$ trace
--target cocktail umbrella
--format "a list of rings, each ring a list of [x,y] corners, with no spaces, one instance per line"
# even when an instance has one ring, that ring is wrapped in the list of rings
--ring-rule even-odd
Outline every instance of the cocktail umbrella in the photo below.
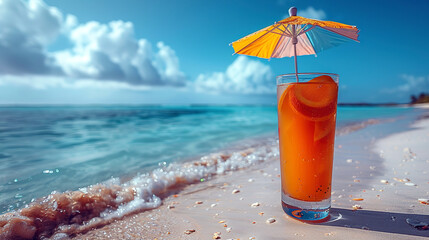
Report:
[[[295,7],[289,9],[290,17],[274,23],[274,24],[240,39],[232,43],[235,53],[268,59],[272,58],[295,57],[295,71],[298,82],[298,75],[297,56],[304,55],[309,55],[316,54],[321,51],[351,40],[357,41],[359,29],[355,26],[329,21],[323,21],[296,16],[297,10]]]

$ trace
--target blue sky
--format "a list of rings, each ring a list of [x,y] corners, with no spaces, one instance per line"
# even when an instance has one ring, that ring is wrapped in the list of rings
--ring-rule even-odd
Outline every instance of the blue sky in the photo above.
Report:
[[[316,56],[302,56],[298,58],[299,72],[330,72],[340,74],[339,102],[408,102],[411,94],[417,94],[423,91],[429,92],[429,50],[428,39],[429,3],[425,1],[293,1],[289,0],[273,1],[211,1],[187,0],[183,1],[109,0],[34,0],[30,1],[0,0],[0,104],[85,104],[89,103],[152,104],[275,104],[275,75],[294,72],[293,58],[288,58],[268,60],[234,55],[229,43],[286,17],[289,7],[296,6],[300,15],[356,25],[360,30],[360,43],[351,42],[322,52]]]

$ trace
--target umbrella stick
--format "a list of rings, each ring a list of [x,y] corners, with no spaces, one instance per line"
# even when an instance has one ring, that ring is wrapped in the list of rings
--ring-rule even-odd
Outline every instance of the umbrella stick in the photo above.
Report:
[[[292,24],[292,43],[294,46],[294,55],[295,69],[295,73],[297,82],[299,82],[298,73],[297,60],[297,56],[296,45],[298,42],[296,31],[296,25],[294,24]],[[297,16],[297,8],[295,7],[291,7],[289,10],[289,14],[292,18],[292,16]],[[300,29],[303,30],[303,28]]]
[[[295,43],[294,45],[294,55],[295,69],[295,73],[297,82],[299,82],[298,73],[297,60],[296,45]]]

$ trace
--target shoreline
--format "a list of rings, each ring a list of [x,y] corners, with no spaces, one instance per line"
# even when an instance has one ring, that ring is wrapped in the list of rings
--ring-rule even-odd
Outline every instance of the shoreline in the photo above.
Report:
[[[251,182],[266,182],[261,187],[267,194],[278,195],[278,199],[271,198],[273,203],[265,206],[272,208],[273,217],[287,219],[282,210],[278,211],[280,196],[278,161],[268,160],[261,160],[258,164],[242,165],[236,163],[226,169],[220,171],[215,169],[216,174],[207,181],[194,185],[196,179],[185,180],[189,185],[175,185],[171,186],[167,183],[163,188],[167,188],[155,194],[163,199],[156,204],[145,208],[133,208],[119,216],[102,221],[98,217],[81,226],[63,226],[59,234],[52,236],[52,239],[63,239],[68,237],[65,233],[82,232],[86,234],[78,234],[75,239],[88,239],[96,236],[103,237],[99,233],[108,234],[115,238],[126,238],[124,230],[135,225],[137,236],[142,233],[150,238],[167,239],[192,239],[191,236],[198,236],[194,239],[204,239],[210,232],[203,229],[209,229],[215,225],[207,226],[203,224],[197,234],[182,236],[182,228],[190,223],[199,224],[210,217],[206,212],[218,205],[223,201],[229,201],[230,206],[234,207],[238,204],[242,204],[245,198],[241,197],[233,201],[232,195],[226,195],[219,194],[219,190],[224,192],[235,190],[241,190],[246,185],[255,192],[260,191],[249,183],[249,178],[256,176]],[[344,126],[337,132],[336,155],[334,163],[334,179],[344,179],[341,181],[333,181],[333,189],[339,189],[344,192],[357,192],[362,188],[369,188],[367,181],[381,174],[383,168],[380,161],[375,154],[368,151],[368,146],[364,143],[368,136],[375,137],[372,131],[388,124],[392,124],[390,120],[369,119],[358,123],[352,123]],[[209,159],[193,160],[179,163],[198,166],[217,165],[217,161],[228,160],[235,152],[245,157],[255,151],[257,141],[260,137],[249,139],[241,140],[240,143],[234,144],[214,154],[207,155]],[[206,207],[205,212],[197,214],[205,217],[200,219],[185,211],[181,213],[180,220],[188,219],[180,225],[176,220],[178,215],[173,215],[182,201],[187,204],[187,209],[197,209],[205,204],[206,200],[198,200],[217,194],[219,198]],[[370,171],[360,171],[358,179],[354,176],[350,179],[350,163],[345,161],[352,155],[354,159],[362,158],[376,161],[371,163],[367,161],[351,160],[356,169],[374,168]],[[150,222],[157,219],[152,228],[152,233],[147,232],[139,223]],[[268,147],[276,144],[272,137],[265,135],[265,142],[261,146]],[[343,204],[341,199],[334,199],[335,192],[333,194],[333,207],[336,202],[339,208]],[[241,213],[248,214],[247,209],[236,210],[234,214]],[[250,227],[236,223],[234,225],[244,229]],[[271,178],[272,183],[267,183],[265,178]],[[129,194],[130,189],[125,189],[125,193]],[[343,194],[337,194],[340,198],[344,198]],[[154,227],[163,225],[163,229]],[[90,229],[95,227],[101,227],[94,230]],[[387,134],[382,130],[380,134]],[[366,154],[359,154],[363,150]],[[132,222],[137,218],[139,222]],[[351,184],[345,180],[351,180]],[[243,195],[239,193],[233,196]],[[169,234],[162,236],[164,232]],[[204,203],[195,204],[200,201]],[[253,203],[246,203],[250,206]],[[267,188],[269,184],[273,186]],[[229,209],[224,206],[224,210]],[[117,227],[118,223],[121,227]]]
[[[217,154],[231,154],[235,152],[245,151],[256,148],[259,146],[277,145],[276,141],[278,137],[276,132],[267,132],[258,135],[249,137],[234,141],[223,147],[219,147],[205,153],[201,153],[180,159],[174,163],[183,164],[192,162],[196,162],[205,157]],[[377,124],[387,119],[385,118],[371,118],[367,120],[359,120],[346,122],[341,125],[337,126],[336,135],[344,135],[349,133],[366,127],[370,125]],[[130,181],[135,177],[147,173],[151,173],[155,170],[166,166],[160,162],[159,164],[148,167],[142,171],[131,171],[121,176],[115,177],[118,181],[122,183]],[[86,185],[82,185],[78,188],[72,189],[54,190],[57,192],[69,192],[99,184],[103,185],[107,182],[111,181],[111,178],[106,180]],[[1,215],[22,209],[25,205],[6,211],[1,212]],[[46,197],[51,193],[49,192],[44,195],[37,196],[33,196],[32,200],[35,200]],[[30,199],[26,199],[23,203],[30,203]],[[28,179],[24,178],[20,181],[27,181]],[[52,171],[61,171],[53,169]],[[5,207],[6,206],[2,206],[4,211]]]
[[[281,208],[280,201],[280,188],[279,167],[277,162],[264,163],[237,172],[220,175],[209,181],[186,187],[176,195],[172,195],[164,199],[162,204],[159,208],[124,217],[110,224],[83,234],[79,234],[73,239],[92,239],[107,236],[114,239],[143,237],[147,239],[209,239],[218,236],[222,239],[283,239],[413,239],[422,239],[429,236],[429,230],[418,230],[406,223],[406,218],[429,222],[429,215],[421,214],[428,211],[428,206],[417,202],[421,198],[429,198],[429,183],[424,180],[428,175],[426,171],[412,172],[429,167],[429,152],[421,147],[416,152],[421,159],[420,164],[408,165],[408,175],[401,175],[391,169],[394,164],[408,164],[412,161],[402,162],[401,158],[395,159],[398,155],[397,150],[402,153],[403,149],[414,149],[418,142],[416,136],[429,135],[429,119],[414,121],[405,119],[401,122],[381,122],[337,138],[335,152],[331,217],[332,221],[316,225],[303,223],[286,216]],[[409,179],[418,186],[410,186],[397,179]],[[353,210],[353,205],[360,205],[362,209]],[[390,128],[390,132],[383,131],[381,126]],[[352,198],[363,198],[363,201],[353,201]],[[400,141],[411,137],[409,142],[403,143]],[[275,223],[265,222],[274,217]],[[411,156],[414,152],[403,152]],[[397,143],[396,149],[391,147]],[[395,128],[402,124],[402,128]],[[399,144],[408,145],[403,147]]]

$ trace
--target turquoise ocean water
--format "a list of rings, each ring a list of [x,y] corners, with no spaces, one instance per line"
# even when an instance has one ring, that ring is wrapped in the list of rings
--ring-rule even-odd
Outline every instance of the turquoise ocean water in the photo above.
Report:
[[[126,178],[131,179],[135,176],[149,172],[171,163],[179,163],[204,156],[238,144],[247,139],[275,138],[277,134],[277,114],[275,106],[93,106],[2,106],[0,112],[0,212],[4,213],[23,207],[33,199],[43,197],[54,191],[74,190],[114,178]],[[414,111],[410,108],[388,107],[338,107],[337,126],[339,128],[371,118],[388,118]]]

